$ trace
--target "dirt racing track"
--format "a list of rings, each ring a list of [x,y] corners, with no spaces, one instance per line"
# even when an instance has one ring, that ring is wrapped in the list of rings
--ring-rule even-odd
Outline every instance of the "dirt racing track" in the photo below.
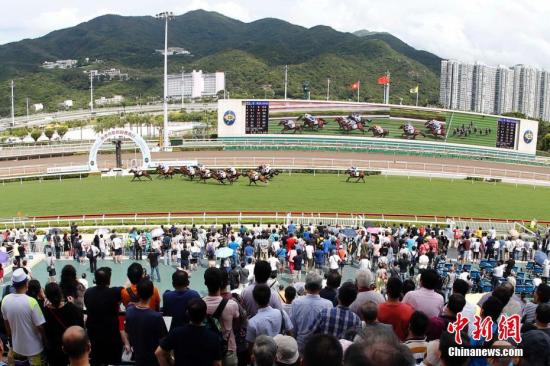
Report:
[[[550,183],[550,167],[502,163],[489,161],[397,155],[369,153],[337,152],[307,151],[247,151],[196,151],[162,152],[152,154],[153,161],[184,161],[195,160],[207,166],[216,167],[227,167],[232,166],[250,168],[266,163],[278,168],[318,170],[342,170],[354,165],[365,170],[392,170],[394,175],[408,175],[407,171],[416,172],[418,177],[425,173],[427,177],[438,173],[445,174],[455,174],[459,177],[470,176],[503,177],[544,181]],[[22,160],[0,161],[0,178],[4,178],[25,175],[36,175],[45,174],[48,168],[60,166],[81,165],[86,165],[88,155],[73,155],[69,156]],[[97,156],[100,169],[106,169],[115,167],[115,154],[101,154]],[[124,168],[128,168],[140,161],[141,154],[137,153],[124,153],[122,157]]]

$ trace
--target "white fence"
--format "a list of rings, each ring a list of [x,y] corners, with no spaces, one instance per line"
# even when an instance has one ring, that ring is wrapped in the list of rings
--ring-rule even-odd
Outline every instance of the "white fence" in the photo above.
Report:
[[[206,224],[220,225],[226,223],[237,224],[246,223],[273,224],[288,224],[291,220],[295,223],[304,225],[321,223],[332,226],[353,227],[361,226],[366,223],[377,225],[392,223],[440,225],[441,229],[453,224],[462,228],[468,226],[473,229],[480,227],[484,230],[495,228],[500,234],[507,233],[511,229],[520,229],[518,222],[514,220],[452,217],[408,214],[358,213],[321,213],[251,212],[176,212],[172,213],[144,213],[100,214],[26,217],[0,219],[0,226],[11,227],[27,227],[32,225],[49,228],[56,227],[68,227],[73,222],[78,222],[79,226],[91,228],[106,227],[114,228],[138,225],[151,227],[163,224],[195,224],[199,225]]]

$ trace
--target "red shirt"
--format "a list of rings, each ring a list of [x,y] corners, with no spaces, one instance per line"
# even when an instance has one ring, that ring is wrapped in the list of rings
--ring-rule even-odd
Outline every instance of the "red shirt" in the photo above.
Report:
[[[397,336],[401,341],[405,340],[408,334],[409,322],[414,310],[410,305],[401,303],[390,303],[386,302],[378,305],[378,320],[382,323],[388,324],[392,325],[393,329]]]
[[[295,237],[291,237],[287,239],[287,252],[291,252],[290,251],[294,246],[296,242],[296,238]]]

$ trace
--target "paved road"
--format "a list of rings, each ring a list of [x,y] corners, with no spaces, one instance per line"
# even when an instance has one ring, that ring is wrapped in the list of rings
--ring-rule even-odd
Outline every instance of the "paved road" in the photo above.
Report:
[[[77,110],[75,111],[67,111],[48,113],[42,113],[29,116],[28,120],[26,116],[15,117],[15,127],[32,126],[47,124],[53,121],[64,121],[91,118],[92,114],[89,110]],[[163,111],[163,104],[156,104],[154,105],[146,105],[121,107],[99,108],[95,109],[94,116],[103,116],[124,113],[159,113]],[[188,103],[184,105],[185,109],[192,111],[217,108],[217,103]],[[2,118],[0,121],[0,131],[11,126],[11,118]],[[181,110],[181,104],[168,104],[169,110]]]

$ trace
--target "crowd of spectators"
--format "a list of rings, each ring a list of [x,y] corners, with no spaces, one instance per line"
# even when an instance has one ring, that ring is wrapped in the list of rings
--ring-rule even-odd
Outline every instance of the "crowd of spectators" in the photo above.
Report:
[[[218,229],[164,227],[162,236],[150,237],[136,230],[130,237],[131,259],[126,271],[128,284],[111,284],[112,270],[103,260],[99,268],[93,268],[93,286],[89,286],[85,278],[78,278],[74,265],[66,264],[58,276],[48,268],[48,281],[42,285],[25,265],[25,242],[19,242],[10,283],[5,289],[0,311],[3,321],[0,331],[2,350],[7,352],[8,363],[25,362],[30,365],[113,365],[129,362],[138,365],[250,365],[261,366],[302,365],[306,366],[411,365],[548,365],[550,361],[550,289],[544,277],[537,285],[531,302],[515,294],[515,278],[512,272],[504,273],[500,281],[475,303],[466,300],[473,283],[467,278],[443,278],[436,269],[440,262],[448,262],[449,248],[457,246],[456,262],[469,261],[465,241],[484,243],[484,249],[497,233],[461,232],[459,239],[452,228],[400,226],[369,233],[360,228],[351,236],[343,230],[322,225],[298,226],[290,223],[285,226],[222,227]],[[118,235],[85,243],[76,226],[71,229],[84,253],[76,253],[69,236],[69,255],[80,261],[97,246],[98,257],[113,256],[114,265],[119,265],[121,253],[113,243]],[[459,330],[464,347],[521,350],[523,357],[454,357],[449,350],[458,345],[453,329],[462,317],[470,321]],[[153,269],[161,259],[168,265],[175,265],[171,280],[173,289],[160,294],[154,283]],[[504,331],[499,322],[502,316],[518,316],[522,341]],[[476,314],[481,322],[492,321],[493,341],[475,335]],[[201,296],[201,289],[191,289],[189,276],[201,273],[207,296]],[[526,255],[549,244],[543,236],[534,240]],[[44,241],[47,258],[60,256],[51,235],[53,246]],[[343,265],[356,267],[353,280],[343,280]],[[222,247],[231,248],[234,254],[218,259],[215,252]],[[503,252],[502,261],[516,258],[515,250]],[[145,271],[143,253],[147,254],[150,272]],[[499,250],[481,254],[494,258]],[[289,280],[283,285],[282,274]]]

